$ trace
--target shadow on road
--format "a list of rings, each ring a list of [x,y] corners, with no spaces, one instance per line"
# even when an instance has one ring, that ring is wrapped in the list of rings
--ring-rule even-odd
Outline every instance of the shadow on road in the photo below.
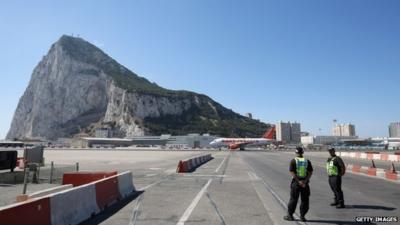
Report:
[[[310,223],[327,224],[333,224],[342,225],[346,225],[359,224],[357,225],[363,224],[367,224],[376,225],[376,223],[364,223],[366,222],[362,223],[353,221],[348,221],[332,220],[307,220],[307,224]]]
[[[143,191],[136,191],[135,193],[128,197],[120,201],[109,207],[102,212],[96,215],[92,218],[86,221],[79,224],[80,225],[95,225],[99,224],[103,222],[112,216],[131,202],[137,198],[145,192]]]
[[[391,211],[396,210],[396,208],[390,207],[381,206],[371,205],[346,205],[346,208],[359,209],[365,209],[380,210]]]

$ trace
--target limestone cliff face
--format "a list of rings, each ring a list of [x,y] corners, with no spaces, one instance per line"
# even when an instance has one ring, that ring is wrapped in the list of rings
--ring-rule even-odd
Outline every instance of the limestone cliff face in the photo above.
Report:
[[[28,86],[20,100],[13,118],[7,139],[39,137],[52,140],[61,137],[69,137],[81,132],[92,134],[94,129],[106,126],[112,128],[116,136],[127,137],[138,135],[168,133],[178,134],[182,132],[209,132],[221,135],[240,135],[253,136],[262,132],[268,125],[247,119],[225,108],[208,97],[191,92],[167,90],[135,74],[118,63],[95,46],[79,38],[63,36],[52,46],[48,53],[35,68]]]
[[[104,74],[100,74],[95,76],[86,72],[96,68],[94,66],[74,60],[66,53],[60,43],[56,43],[38,65],[34,70],[29,84],[25,92],[21,98],[15,113],[7,138],[42,137],[52,139],[58,137],[64,137],[79,131],[79,127],[83,127],[102,118],[106,109],[108,101],[107,96],[107,83],[109,82]]]
[[[134,93],[130,93],[127,91],[115,86],[112,82],[108,89],[108,103],[103,122],[115,124],[123,134],[128,137],[142,135],[145,133],[145,128],[143,125],[143,119],[150,117],[159,117],[167,115],[179,115],[190,107],[191,103],[190,99],[174,100],[170,98]]]

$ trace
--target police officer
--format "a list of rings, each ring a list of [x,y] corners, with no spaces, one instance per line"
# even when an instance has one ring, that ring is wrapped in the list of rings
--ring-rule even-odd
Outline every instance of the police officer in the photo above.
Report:
[[[345,173],[346,169],[342,159],[335,154],[335,149],[333,148],[328,149],[330,156],[327,161],[326,165],[327,171],[329,178],[329,184],[334,194],[335,198],[333,203],[331,203],[331,206],[336,206],[336,208],[345,208],[344,201],[343,192],[341,187],[342,181],[342,177]]]
[[[301,194],[300,217],[301,221],[305,222],[306,220],[305,216],[309,209],[309,201],[310,191],[309,182],[312,175],[313,169],[311,162],[307,159],[303,157],[304,151],[302,147],[296,147],[296,154],[297,154],[296,158],[291,161],[289,170],[292,177],[291,187],[290,198],[288,205],[288,214],[284,218],[285,220],[292,221],[294,220],[293,215],[295,211],[299,197]]]

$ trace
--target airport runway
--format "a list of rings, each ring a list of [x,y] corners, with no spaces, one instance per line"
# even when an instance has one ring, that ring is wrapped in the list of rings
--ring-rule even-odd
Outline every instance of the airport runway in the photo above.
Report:
[[[214,159],[197,169],[193,174],[176,174],[174,170],[179,159],[195,155],[202,152],[174,152],[170,154],[166,152],[152,152],[160,157],[156,160],[151,160],[143,156],[143,152],[117,153],[121,155],[127,154],[122,160],[122,165],[116,164],[112,167],[121,171],[128,169],[132,171],[136,188],[142,191],[139,195],[110,208],[104,213],[82,224],[85,225],[101,224],[106,225],[124,224],[129,225],[155,225],[162,224],[181,225],[185,224],[192,225],[240,225],[247,224],[251,225],[280,224],[305,224],[300,222],[286,222],[282,220],[286,210],[286,204],[289,198],[289,190],[290,178],[288,172],[289,161],[295,154],[287,152],[263,152],[259,151],[249,152],[213,152]],[[357,224],[354,219],[357,216],[400,216],[400,197],[399,184],[369,177],[351,174],[347,174],[343,180],[343,186],[347,209],[335,209],[329,205],[333,195],[328,185],[325,167],[325,160],[324,153],[311,153],[307,156],[312,160],[315,172],[311,182],[311,204],[307,224]],[[138,156],[138,163],[129,163],[129,158],[135,159],[134,155]],[[97,163],[93,162],[90,167],[95,167]]]

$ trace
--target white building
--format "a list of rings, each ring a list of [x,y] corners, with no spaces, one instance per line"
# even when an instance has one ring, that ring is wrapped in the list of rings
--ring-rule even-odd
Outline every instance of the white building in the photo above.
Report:
[[[389,137],[400,137],[400,122],[392,122],[391,124],[390,122],[389,129]]]
[[[340,142],[340,141],[350,139],[356,138],[351,136],[344,137],[346,136],[304,136],[302,137],[301,138],[301,143],[304,145],[329,145]]]
[[[108,138],[112,137],[112,130],[109,128],[97,128],[95,131],[95,137],[98,138]]]
[[[382,137],[378,138],[372,138],[373,141],[379,141],[386,145],[387,146],[389,150],[396,150],[400,149],[400,137]]]
[[[355,125],[348,123],[346,124],[334,124],[333,131],[333,136],[350,137],[354,137],[356,136]]]
[[[295,123],[297,122],[291,123],[289,122],[285,123],[281,121],[276,124],[276,137],[277,141],[280,141],[286,144],[297,144],[301,142],[301,127],[300,123]]]

